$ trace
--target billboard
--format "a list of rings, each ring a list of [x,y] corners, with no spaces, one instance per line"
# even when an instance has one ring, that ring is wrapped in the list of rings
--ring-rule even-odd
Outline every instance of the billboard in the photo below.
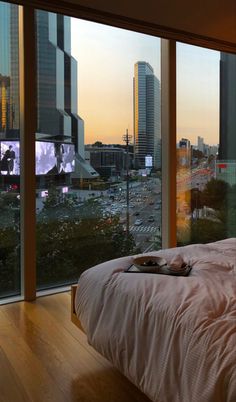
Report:
[[[147,168],[151,168],[153,165],[153,157],[151,155],[147,155],[146,157],[145,155],[145,167]]]
[[[73,144],[57,143],[51,142],[35,141],[35,148],[36,167],[35,171],[36,175],[55,175],[59,174],[70,173],[75,170],[75,148]],[[2,140],[0,143],[0,175],[20,175],[20,141],[8,141]]]
[[[20,148],[19,141],[0,141],[0,173],[3,175],[20,175]]]

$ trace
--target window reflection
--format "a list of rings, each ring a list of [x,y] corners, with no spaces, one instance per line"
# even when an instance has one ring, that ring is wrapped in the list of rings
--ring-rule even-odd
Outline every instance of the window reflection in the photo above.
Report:
[[[235,199],[236,195],[236,144],[235,135],[236,122],[235,118],[236,96],[236,60],[235,55],[222,53],[187,45],[178,44],[177,59],[177,78],[178,86],[177,95],[178,129],[177,158],[178,162],[177,169],[177,236],[179,245],[194,243],[206,243],[230,237],[235,237],[236,233],[235,217],[236,211]]]

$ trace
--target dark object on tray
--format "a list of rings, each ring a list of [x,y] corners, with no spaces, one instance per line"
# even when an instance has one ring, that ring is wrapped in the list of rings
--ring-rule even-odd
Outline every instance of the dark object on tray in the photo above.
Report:
[[[179,276],[187,276],[193,267],[183,262],[179,267],[168,265],[166,260],[164,258],[157,256],[142,256],[140,257],[134,258],[132,265],[127,268],[124,272],[129,273],[146,273],[159,274]]]

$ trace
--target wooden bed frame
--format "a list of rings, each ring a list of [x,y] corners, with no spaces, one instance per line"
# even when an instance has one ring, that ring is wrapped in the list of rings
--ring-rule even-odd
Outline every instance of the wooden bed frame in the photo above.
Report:
[[[76,315],[75,310],[75,297],[78,286],[77,284],[71,286],[71,320],[78,328],[84,332],[85,332],[82,326],[80,321]]]

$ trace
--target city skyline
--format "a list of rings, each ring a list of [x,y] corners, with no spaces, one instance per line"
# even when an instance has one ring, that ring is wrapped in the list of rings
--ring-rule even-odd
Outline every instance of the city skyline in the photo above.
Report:
[[[122,143],[122,137],[128,127],[130,135],[134,135],[133,118],[133,85],[134,65],[139,61],[144,61],[152,65],[155,74],[160,80],[160,38],[90,22],[72,18],[71,26],[72,48],[72,54],[78,62],[78,95],[79,113],[85,122],[85,143],[92,143],[99,141],[106,143]],[[188,138],[192,144],[196,144],[198,135],[204,137],[206,143],[214,145],[219,143],[219,70],[220,52],[183,44],[177,42],[177,141],[182,137]]]

